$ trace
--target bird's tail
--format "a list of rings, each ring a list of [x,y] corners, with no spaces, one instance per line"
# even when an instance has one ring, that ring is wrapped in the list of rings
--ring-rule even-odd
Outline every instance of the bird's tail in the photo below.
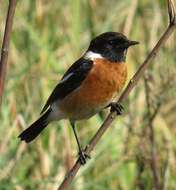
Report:
[[[51,111],[51,109],[48,109],[41,117],[32,124],[18,136],[23,142],[23,140],[27,143],[28,143],[35,139],[41,132],[49,123],[49,117],[48,117]]]

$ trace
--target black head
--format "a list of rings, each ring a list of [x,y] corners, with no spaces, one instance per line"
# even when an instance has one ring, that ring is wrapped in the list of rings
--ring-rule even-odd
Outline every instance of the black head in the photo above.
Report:
[[[88,49],[88,51],[92,51],[92,52],[100,54],[101,56],[106,58],[110,60],[111,61],[125,61],[127,49],[131,46],[134,45],[139,44],[139,42],[133,41],[128,40],[127,37],[120,33],[114,32],[107,32],[98,36],[92,40]]]

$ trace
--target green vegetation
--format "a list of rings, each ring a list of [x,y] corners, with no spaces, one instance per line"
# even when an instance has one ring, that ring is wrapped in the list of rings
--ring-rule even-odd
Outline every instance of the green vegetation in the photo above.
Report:
[[[58,1],[40,0],[33,1],[29,0],[23,1],[19,0],[16,11],[10,48],[5,89],[0,119],[0,190],[42,190],[57,189],[66,172],[73,164],[77,154],[76,143],[68,121],[57,122],[49,126],[38,139],[28,145],[21,143],[17,137],[21,131],[37,118],[49,94],[65,71],[86,49],[92,37],[106,31],[116,31],[125,33],[130,39],[140,41],[140,46],[130,49],[127,59],[130,78],[135,71],[162,34],[167,25],[167,9],[165,0],[156,1],[148,0],[96,0],[62,0]],[[104,136],[92,154],[92,159],[80,171],[73,184],[72,189],[79,190],[128,190],[141,189],[151,190],[156,184],[156,178],[153,177],[155,172],[159,174],[157,178],[161,186],[168,190],[173,190],[176,186],[176,116],[176,85],[176,42],[176,35],[174,34],[160,52],[146,76],[134,90],[125,106],[125,114],[113,123],[113,125]],[[108,110],[88,120],[78,123],[78,129],[82,144],[86,144],[102,123]],[[3,31],[8,1],[2,1],[0,8],[0,43],[2,43]],[[152,115],[157,110],[153,122],[151,122],[149,109]],[[148,107],[145,94],[149,95],[150,108]],[[152,141],[151,133],[154,137]]]

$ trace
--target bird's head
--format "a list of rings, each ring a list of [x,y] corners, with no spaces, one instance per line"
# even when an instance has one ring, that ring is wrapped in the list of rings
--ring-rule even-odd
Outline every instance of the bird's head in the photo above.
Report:
[[[91,41],[89,47],[87,51],[88,55],[96,56],[95,55],[95,54],[100,57],[100,56],[106,58],[111,61],[125,61],[126,55],[126,53],[129,47],[135,45],[139,44],[139,42],[130,40],[124,35],[120,33],[114,32],[107,32],[102,34],[101,34],[93,39]]]

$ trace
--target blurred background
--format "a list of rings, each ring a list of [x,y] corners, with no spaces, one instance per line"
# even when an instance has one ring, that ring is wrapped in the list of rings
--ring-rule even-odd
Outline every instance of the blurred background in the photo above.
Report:
[[[47,98],[58,81],[69,66],[83,54],[93,37],[103,32],[110,31],[117,31],[126,34],[130,39],[140,41],[140,45],[129,50],[127,59],[129,74],[129,80],[164,31],[168,24],[167,6],[165,0],[110,0],[69,0],[51,1],[47,0],[23,1],[19,0],[16,10],[11,41],[4,95],[0,118],[0,190],[7,190],[56,190],[68,170],[73,164],[77,156],[77,146],[68,121],[64,121],[53,123],[44,131],[40,137],[30,144],[21,143],[17,137],[21,131],[37,118]],[[176,184],[176,61],[176,33],[170,37],[168,42],[161,50],[159,54],[144,77],[133,91],[124,105],[126,114],[116,120],[103,137],[91,155],[92,157],[85,166],[81,168],[70,189],[75,190],[132,190],[136,189],[143,190],[159,189],[176,190]],[[84,147],[102,123],[109,111],[107,110],[86,121],[77,123],[79,136]],[[8,1],[1,1],[0,10],[0,43],[2,43],[3,34]]]

